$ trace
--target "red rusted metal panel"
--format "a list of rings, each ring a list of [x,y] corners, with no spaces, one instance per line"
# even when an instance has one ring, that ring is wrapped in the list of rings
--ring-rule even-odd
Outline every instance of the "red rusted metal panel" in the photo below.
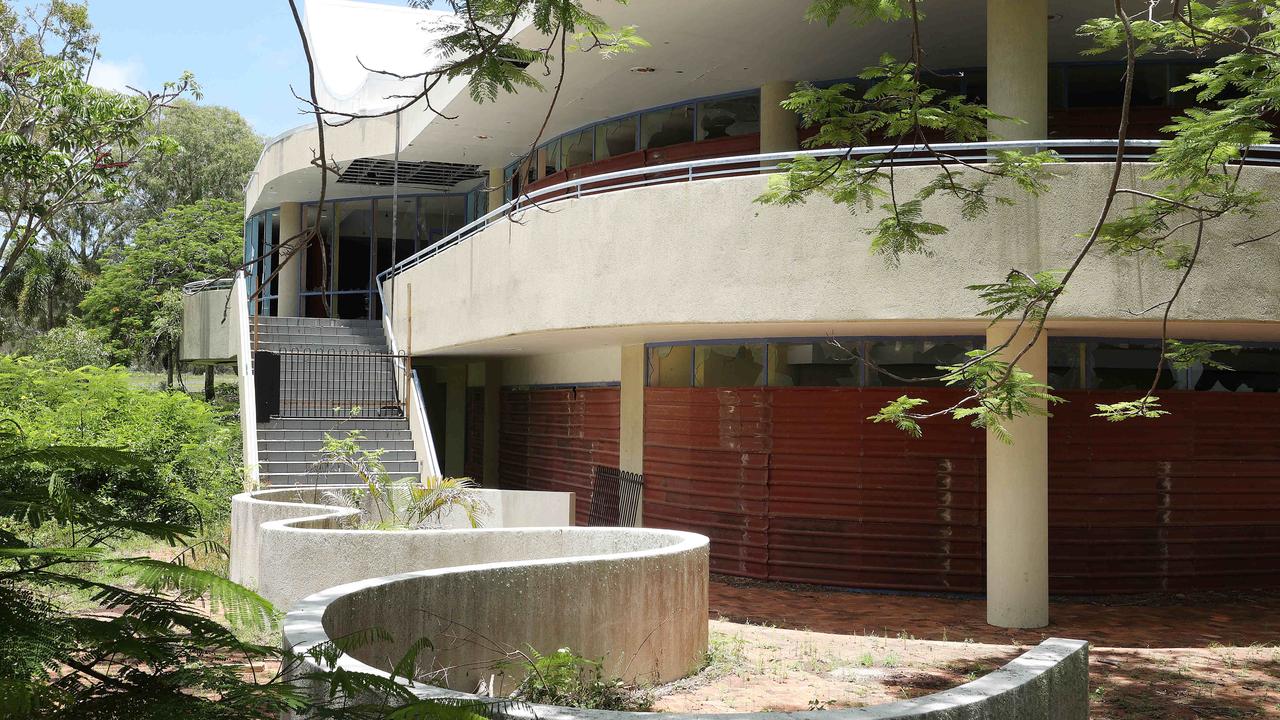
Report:
[[[596,465],[617,467],[619,435],[619,389],[611,388],[504,389],[502,393],[500,459],[500,485],[506,489],[518,489],[574,492],[576,496],[576,520],[578,525],[586,525],[590,508],[593,469]]]
[[[812,388],[688,389],[649,388],[645,396],[645,525],[695,530],[711,536],[714,571],[766,579],[864,587],[975,590],[981,582],[981,434],[965,426],[930,422],[926,440],[913,442],[891,429],[866,422],[867,415],[900,392],[874,389]],[[954,391],[923,391],[939,404],[958,398]]]
[[[982,592],[983,586],[985,436],[965,423],[943,420],[927,423],[922,440],[865,420],[902,389],[790,388],[708,389],[648,388],[645,396],[645,525],[693,530],[712,537],[712,570],[755,578],[857,587]],[[1129,398],[1130,394],[1067,390],[1050,423],[1050,588],[1056,594],[1099,594],[1280,586],[1280,395],[1165,391],[1160,397],[1172,414],[1159,420],[1110,423],[1091,417],[1095,404]],[[939,408],[959,398],[953,390],[911,389]]]
[[[1133,393],[1094,391],[1061,392],[1070,403],[1059,406],[1050,422],[1050,588],[1061,593],[1183,592],[1199,590],[1280,586],[1280,396],[1267,393],[1160,392],[1161,403],[1172,415],[1155,420],[1108,423],[1089,417],[1097,404],[1133,398]]]
[[[466,432],[464,462],[464,475],[479,481],[483,478],[484,466],[484,449],[485,389],[481,387],[468,387],[466,394],[466,405],[465,418]]]

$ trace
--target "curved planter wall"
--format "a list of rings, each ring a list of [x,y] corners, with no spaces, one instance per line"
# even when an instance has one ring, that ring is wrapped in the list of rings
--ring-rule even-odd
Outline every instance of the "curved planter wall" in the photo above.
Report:
[[[343,487],[337,486],[283,488],[236,495],[232,501],[231,580],[253,588],[281,609],[288,609],[295,601],[322,589],[362,579],[410,571],[506,559],[508,550],[501,528],[558,527],[573,524],[574,496],[570,493],[476,490],[476,495],[492,509],[483,519],[484,528],[402,531],[357,530],[360,510],[323,504],[323,492]],[[462,517],[446,516],[444,524],[458,528],[467,527]]]
[[[1085,641],[1050,638],[1000,669],[974,681],[952,689],[914,699],[865,708],[799,713],[768,713],[667,715],[675,720],[890,720],[1085,720],[1088,716],[1088,645]],[[348,625],[348,618],[362,612],[377,613],[380,620],[393,620],[387,600],[420,598],[419,592],[447,591],[471,583],[503,583],[520,575],[513,564],[502,564],[381,578],[332,589],[301,601],[284,622],[284,646],[300,653],[360,626]],[[523,719],[552,718],[556,720],[637,720],[656,717],[652,714],[599,711],[535,705],[508,709],[510,717]],[[527,579],[569,574],[583,565],[624,560],[616,558],[576,558],[525,565]],[[385,675],[389,662],[368,660],[379,655],[376,650],[363,650],[355,655],[340,655],[337,665],[347,670]],[[411,687],[418,697],[481,699],[476,696],[415,682]],[[296,677],[321,668],[308,658],[292,671]],[[465,597],[451,595],[451,607],[466,605]],[[545,576],[543,566],[563,565],[564,573],[550,571]],[[535,580],[527,589],[548,590]],[[322,702],[328,698],[317,690],[316,700]],[[398,657],[394,650],[381,656]]]

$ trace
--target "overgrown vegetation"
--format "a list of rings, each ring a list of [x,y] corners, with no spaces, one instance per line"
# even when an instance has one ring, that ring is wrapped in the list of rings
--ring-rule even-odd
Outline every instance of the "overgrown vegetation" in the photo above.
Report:
[[[444,519],[455,511],[461,513],[472,528],[479,528],[492,509],[472,491],[479,486],[470,478],[425,477],[421,479],[392,479],[381,459],[385,451],[381,448],[370,449],[362,446],[363,434],[353,429],[340,439],[326,432],[318,467],[353,472],[361,487],[325,492],[324,497],[329,503],[365,509],[365,519],[361,527],[372,529],[396,530],[437,528],[443,526]]]
[[[149,390],[135,387],[124,368],[68,367],[61,362],[0,355],[0,420],[21,428],[26,443],[35,448],[52,445],[101,446],[124,449],[147,461],[145,466],[127,468],[98,465],[59,468],[58,482],[137,519],[197,522],[217,526],[229,513],[231,495],[242,489],[239,429],[211,406],[184,393]],[[39,478],[49,469],[34,463],[10,470],[27,479]]]
[[[544,655],[529,647],[520,661],[505,661],[503,667],[515,667],[528,674],[512,694],[512,698],[525,702],[588,709],[643,712],[652,709],[653,698],[646,690],[606,675],[602,662],[584,658],[566,647]]]

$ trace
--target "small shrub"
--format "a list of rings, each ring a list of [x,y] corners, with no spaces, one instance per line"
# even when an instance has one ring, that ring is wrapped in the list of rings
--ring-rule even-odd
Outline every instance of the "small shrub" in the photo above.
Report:
[[[31,337],[24,344],[25,354],[37,359],[57,363],[68,369],[74,369],[87,366],[103,368],[110,367],[113,363],[113,350],[104,339],[101,332],[76,324],[64,326],[52,329],[45,333]]]
[[[626,711],[649,711],[654,701],[649,693],[620,679],[605,677],[602,662],[585,659],[568,648],[562,648],[545,656],[532,649],[527,652],[528,660],[520,665],[528,674],[512,694],[512,698],[526,702],[587,709]]]

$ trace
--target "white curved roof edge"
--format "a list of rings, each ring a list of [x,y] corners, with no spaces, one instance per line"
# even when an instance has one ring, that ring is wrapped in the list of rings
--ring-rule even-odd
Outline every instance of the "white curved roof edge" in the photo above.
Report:
[[[394,96],[411,95],[421,90],[421,80],[406,80],[399,77],[439,69],[447,60],[436,46],[438,40],[462,27],[461,18],[450,12],[346,0],[307,0],[303,22],[310,44],[316,71],[318,100],[322,107],[338,112],[375,113],[393,109],[402,102]]]

